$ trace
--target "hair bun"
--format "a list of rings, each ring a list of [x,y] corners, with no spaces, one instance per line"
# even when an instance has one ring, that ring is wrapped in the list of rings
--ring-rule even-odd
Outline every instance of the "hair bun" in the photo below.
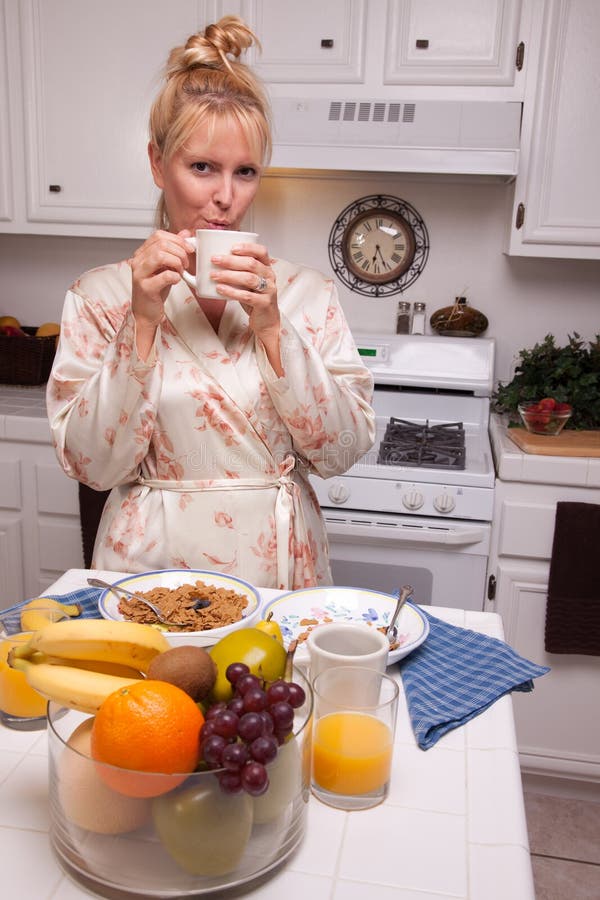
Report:
[[[236,16],[225,16],[216,23],[207,26],[204,31],[191,35],[184,46],[174,48],[170,53],[167,64],[167,79],[179,73],[203,66],[214,68],[224,66],[231,71],[230,57],[237,62],[242,53],[254,44],[260,48],[260,42],[244,22]]]

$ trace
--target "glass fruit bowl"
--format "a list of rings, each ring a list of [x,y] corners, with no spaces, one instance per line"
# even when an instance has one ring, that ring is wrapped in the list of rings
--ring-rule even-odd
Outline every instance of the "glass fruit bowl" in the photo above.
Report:
[[[572,413],[572,408],[569,404],[557,402],[551,398],[546,398],[539,401],[529,401],[518,404],[518,408],[523,424],[529,433],[555,436],[559,435]]]
[[[222,895],[222,890],[250,883],[281,864],[300,843],[304,835],[310,787],[310,750],[313,698],[309,683],[301,671],[295,667],[292,679],[303,687],[306,697],[303,706],[295,710],[293,734],[279,749],[276,759],[267,765],[270,786],[262,796],[252,798],[248,793],[225,794],[214,771],[170,775],[135,772],[96,762],[88,755],[92,717],[52,702],[48,704],[50,835],[52,847],[63,869],[80,884],[102,896],[114,898],[180,898]],[[103,773],[112,785],[115,777],[141,779],[151,787],[143,792],[156,796],[134,797],[119,793],[107,785]]]

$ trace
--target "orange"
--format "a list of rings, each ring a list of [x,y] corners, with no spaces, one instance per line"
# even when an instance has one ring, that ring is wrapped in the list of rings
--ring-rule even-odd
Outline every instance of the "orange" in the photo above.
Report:
[[[39,326],[36,331],[36,336],[52,336],[60,334],[60,324],[49,322],[51,323],[45,323]]]
[[[150,797],[165,793],[184,781],[187,775],[195,769],[199,759],[199,737],[204,718],[197,704],[181,689],[167,682],[147,679],[112,692],[102,703],[95,718],[91,739],[91,756],[99,763],[98,772],[105,783],[119,792],[131,797]]]
[[[11,327],[19,329],[21,328],[20,322],[13,316],[7,315],[4,316],[0,316],[0,327]]]

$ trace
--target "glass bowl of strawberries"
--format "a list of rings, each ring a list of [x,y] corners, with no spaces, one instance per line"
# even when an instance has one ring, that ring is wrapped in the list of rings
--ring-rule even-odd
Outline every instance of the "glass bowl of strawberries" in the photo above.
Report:
[[[548,397],[540,400],[524,401],[517,406],[523,423],[528,432],[536,434],[555,436],[561,432],[572,413],[572,408],[570,404],[556,401],[554,398]]]

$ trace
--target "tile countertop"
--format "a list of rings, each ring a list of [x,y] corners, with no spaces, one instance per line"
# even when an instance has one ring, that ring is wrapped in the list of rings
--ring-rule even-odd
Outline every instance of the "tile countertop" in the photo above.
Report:
[[[385,803],[374,809],[351,813],[334,810],[310,798],[306,837],[298,850],[267,882],[243,894],[252,900],[305,900],[365,900],[444,900],[463,897],[472,900],[531,900],[535,899],[511,699],[505,696],[477,718],[444,736],[433,749],[422,751],[417,747],[409,722],[398,665],[388,670],[400,682],[401,694],[390,794]],[[3,896],[18,896],[24,900],[83,900],[90,895],[63,873],[52,854],[48,837],[46,734],[17,732],[0,726],[0,863]],[[500,638],[504,637],[499,615],[436,607],[436,617]],[[49,588],[49,593],[62,593],[85,585],[86,571],[70,570]],[[276,591],[262,591],[265,601],[276,595]],[[112,573],[98,573],[99,577],[111,577]]]
[[[490,419],[490,434],[497,475],[504,481],[559,485],[590,488],[600,488],[600,458],[549,456],[544,456],[525,452],[509,437],[508,418],[493,413]]]
[[[51,443],[51,435],[47,417],[45,398],[46,385],[24,386],[1,384],[0,389],[0,440],[28,441],[36,443]]]

